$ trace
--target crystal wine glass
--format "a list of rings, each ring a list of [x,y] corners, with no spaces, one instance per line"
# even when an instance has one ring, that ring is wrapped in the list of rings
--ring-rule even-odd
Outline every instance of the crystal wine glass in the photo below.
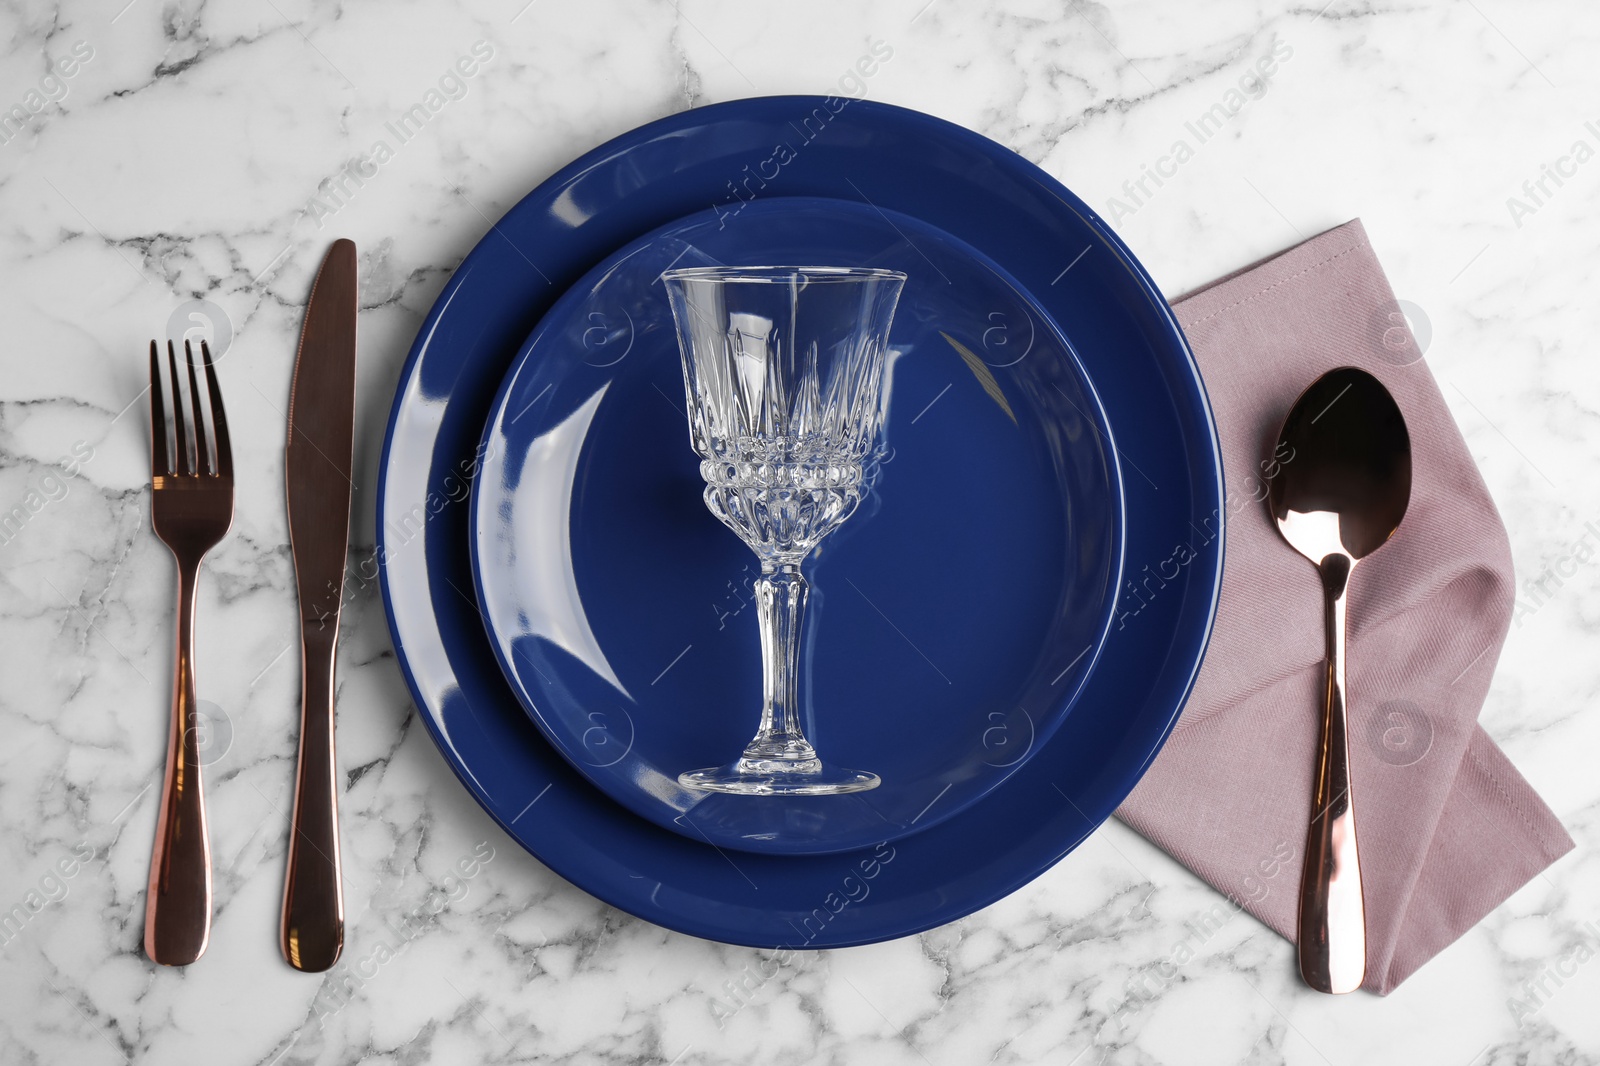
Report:
[[[824,795],[862,791],[879,785],[878,775],[824,764],[802,733],[797,698],[798,654],[808,587],[800,566],[817,544],[855,512],[866,490],[864,468],[880,432],[887,337],[906,275],[883,269],[820,267],[699,267],[669,270],[663,274],[678,331],[693,449],[700,455],[706,506],[758,554],[762,571],[754,586],[763,660],[763,694],[759,731],[732,764],[683,773],[678,779],[686,788],[749,795]]]

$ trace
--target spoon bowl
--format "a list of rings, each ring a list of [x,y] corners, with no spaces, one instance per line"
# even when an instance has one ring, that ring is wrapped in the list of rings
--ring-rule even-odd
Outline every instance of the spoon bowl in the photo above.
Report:
[[[1406,424],[1394,399],[1378,379],[1363,370],[1346,367],[1327,372],[1302,393],[1284,422],[1280,438],[1290,457],[1269,485],[1269,501],[1279,530],[1291,546],[1319,566],[1329,554],[1342,553],[1355,562],[1381,547],[1399,526],[1407,510],[1411,489],[1411,448]]]

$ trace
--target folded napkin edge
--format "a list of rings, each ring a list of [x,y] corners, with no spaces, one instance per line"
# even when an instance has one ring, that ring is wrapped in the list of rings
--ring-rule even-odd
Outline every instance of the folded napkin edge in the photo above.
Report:
[[[1187,331],[1259,298],[1328,264],[1363,248],[1370,248],[1370,242],[1360,218],[1356,218],[1267,256],[1243,268],[1173,299],[1171,304],[1183,329]],[[1252,278],[1248,294],[1224,302],[1229,290],[1245,280],[1247,276]],[[1199,317],[1185,317],[1182,310],[1193,305]],[[1286,276],[1273,277],[1280,270],[1295,270]],[[1220,307],[1209,307],[1215,303],[1223,303]],[[1258,277],[1264,270],[1267,276]]]

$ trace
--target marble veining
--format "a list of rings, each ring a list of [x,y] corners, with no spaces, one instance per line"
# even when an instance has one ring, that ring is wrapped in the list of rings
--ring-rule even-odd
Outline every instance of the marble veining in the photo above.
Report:
[[[1034,0],[746,5],[720,0],[315,5],[308,0],[15,0],[0,11],[0,305],[7,331],[0,411],[0,1062],[25,1064],[640,1063],[1447,1063],[1599,1062],[1600,781],[1594,773],[1600,580],[1589,523],[1600,524],[1600,379],[1591,356],[1600,171],[1577,146],[1600,147],[1600,15],[1583,3],[1236,2]],[[507,840],[461,789],[413,715],[371,582],[353,590],[338,681],[349,944],[340,966],[319,978],[283,966],[275,949],[298,695],[294,597],[282,497],[282,439],[292,355],[309,279],[333,236],[353,237],[363,256],[354,559],[370,555],[376,452],[401,361],[425,312],[458,261],[516,199],[571,157],[636,124],[695,105],[761,93],[842,91],[931,111],[984,133],[1047,168],[1107,215],[1172,296],[1353,216],[1362,217],[1507,523],[1524,595],[1481,720],[1562,817],[1580,845],[1389,997],[1320,998],[1299,985],[1290,947],[1119,823],[1107,824],[1066,861],[1012,897],[951,926],[873,948],[779,955],[701,942],[626,917],[564,883]],[[156,969],[140,953],[144,888],[169,702],[172,568],[149,529],[142,345],[177,325],[232,336],[221,361],[241,487],[234,530],[211,556],[201,581],[199,652],[217,902],[212,948],[186,972]],[[868,78],[850,71],[875,44],[891,53]]]

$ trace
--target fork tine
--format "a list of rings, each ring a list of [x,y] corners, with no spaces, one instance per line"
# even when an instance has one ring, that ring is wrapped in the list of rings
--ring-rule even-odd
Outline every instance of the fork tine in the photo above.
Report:
[[[176,473],[180,476],[192,475],[194,471],[190,458],[181,389],[173,342],[169,339],[167,346],[174,413],[176,464]]]
[[[198,473],[209,476],[214,472],[209,454],[205,423],[204,410],[197,381],[191,343],[185,339],[185,354],[189,381],[195,438],[195,456]]]
[[[204,369],[207,380],[217,457],[217,472],[224,477],[232,477],[231,447],[224,407],[219,384],[215,374],[208,343],[202,339],[201,348]]]
[[[152,477],[171,475],[168,452],[167,430],[157,343],[153,338],[150,344],[150,392],[152,463]]]

